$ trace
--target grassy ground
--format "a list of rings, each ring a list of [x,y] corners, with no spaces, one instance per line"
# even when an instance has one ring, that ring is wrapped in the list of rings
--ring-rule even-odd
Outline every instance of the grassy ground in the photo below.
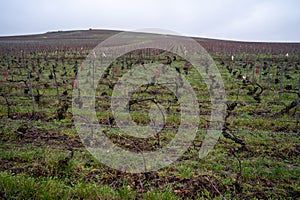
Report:
[[[236,101],[237,105],[226,122],[231,133],[244,140],[247,148],[241,149],[239,144],[222,136],[212,152],[203,159],[199,159],[199,150],[205,135],[206,121],[209,117],[211,107],[208,90],[201,77],[197,74],[195,69],[191,69],[186,77],[195,91],[199,101],[201,118],[198,133],[193,143],[181,158],[167,167],[154,172],[139,174],[124,173],[107,167],[92,156],[83,145],[72,122],[71,104],[72,80],[76,63],[73,54],[65,55],[72,60],[63,64],[61,60],[50,59],[49,63],[43,59],[44,53],[35,55],[27,55],[28,62],[41,58],[40,66],[34,69],[31,65],[33,92],[34,96],[41,94],[39,101],[34,97],[35,116],[32,116],[32,99],[30,94],[25,94],[24,89],[29,88],[28,84],[18,80],[27,80],[27,68],[7,70],[6,60],[13,60],[15,55],[3,56],[1,61],[2,71],[8,71],[8,77],[1,76],[0,145],[0,197],[10,199],[295,199],[300,197],[299,177],[300,171],[299,105],[281,113],[298,97],[284,88],[291,84],[296,92],[299,75],[297,60],[287,63],[283,84],[282,95],[280,91],[280,85],[275,83],[275,79],[279,77],[278,70],[279,63],[272,63],[271,72],[271,86],[268,90],[268,75],[252,74],[250,67],[248,74],[252,82],[258,83],[264,87],[260,103],[250,93],[256,86],[252,84],[244,85],[240,79],[227,68],[240,69],[245,75],[247,68],[243,67],[241,61],[221,63],[216,62],[224,82],[227,97],[230,103]],[[135,150],[134,146],[125,139],[126,135],[118,136],[119,130],[111,120],[112,114],[108,109],[110,105],[111,86],[127,71],[126,67],[112,78],[113,68],[109,72],[108,81],[101,81],[98,86],[96,110],[99,123],[109,126],[107,136],[117,144],[131,150]],[[155,97],[167,111],[166,129],[160,134],[160,142],[163,147],[175,136],[180,120],[180,108],[178,103],[169,101],[175,98],[166,88],[154,84],[144,92],[134,94],[132,99]],[[131,106],[131,116],[136,123],[142,125],[150,123],[148,113],[152,102],[140,102]],[[159,148],[156,136],[146,140],[127,137],[144,150],[154,150]],[[52,65],[57,65],[56,71],[57,85],[54,79],[50,79]],[[172,63],[172,67],[178,67],[182,70],[184,62],[180,60]],[[121,69],[121,62],[112,64]],[[66,110],[62,109],[65,104],[70,105]],[[164,59],[165,55],[161,53],[160,58]],[[78,67],[82,61],[78,59]],[[144,86],[139,91],[146,90]],[[49,53],[48,57],[55,56]],[[291,78],[287,78],[287,73]]]
[[[2,190],[7,198],[30,199],[67,199],[71,198],[78,199],[132,199],[136,198],[153,199],[179,199],[183,198],[192,199],[201,199],[213,198],[222,199],[222,195],[228,199],[236,198],[241,199],[275,199],[279,198],[292,199],[299,196],[299,175],[300,171],[299,164],[299,135],[292,133],[245,132],[238,135],[247,141],[247,150],[238,152],[231,150],[238,146],[232,141],[222,137],[213,151],[204,159],[198,159],[198,152],[202,134],[195,140],[195,146],[189,148],[182,158],[168,167],[155,172],[143,174],[127,174],[109,168],[102,164],[90,155],[81,144],[75,130],[59,124],[60,129],[53,133],[50,126],[39,123],[33,123],[34,127],[39,127],[41,131],[38,138],[33,133],[36,128],[28,131],[28,136],[22,137],[16,133],[17,123],[9,120],[1,123],[2,130],[1,161],[1,178]],[[74,156],[66,165],[62,165],[59,161],[69,156],[71,146],[74,152]]]

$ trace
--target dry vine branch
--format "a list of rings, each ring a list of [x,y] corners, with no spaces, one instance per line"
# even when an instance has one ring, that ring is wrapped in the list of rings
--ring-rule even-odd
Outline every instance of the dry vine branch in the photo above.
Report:
[[[230,149],[230,153],[237,159],[239,166],[239,170],[236,177],[235,186],[234,184],[236,192],[241,193],[242,191],[242,187],[240,183],[240,178],[242,174],[242,165],[241,161],[236,154],[234,149]]]
[[[141,153],[143,160],[144,168],[145,172],[147,171],[146,160],[143,153],[142,149],[141,149],[137,146],[133,140],[129,140],[131,139],[125,137],[120,134],[117,134],[119,137],[131,143],[137,151]],[[111,130],[114,132],[114,131],[112,128]]]
[[[155,98],[148,98],[144,99],[137,99],[131,100],[128,102],[129,108],[130,111],[130,107],[135,104],[146,101],[150,101],[154,103],[160,111],[163,117],[163,125],[162,129],[165,128],[166,123],[165,120],[165,116],[162,109],[161,108],[157,103],[158,103]],[[158,146],[161,147],[160,136],[158,131],[156,134],[156,137],[158,141]]]
[[[2,186],[0,193],[0,198],[4,200],[8,199],[7,198],[6,193],[6,189],[3,181],[1,181],[1,188]]]
[[[290,110],[298,106],[299,102],[299,101],[300,100],[296,99],[300,97],[300,94],[297,92],[289,91],[285,91],[287,92],[280,92],[283,93],[292,93],[297,94],[297,98],[288,105],[285,108],[278,112],[274,114],[273,113],[273,117],[278,117],[284,114],[289,113]]]
[[[241,149],[246,149],[246,143],[243,139],[236,136],[237,135],[232,134],[230,128],[229,129],[230,122],[229,124],[228,119],[238,104],[237,102],[239,94],[238,92],[236,99],[233,103],[227,103],[227,115],[225,117],[225,121],[223,129],[222,128],[222,133],[224,137],[233,141],[236,143],[241,145]]]
[[[6,103],[7,107],[7,117],[10,118],[11,118],[10,113],[10,106],[12,105],[8,100],[7,94],[6,93],[2,93],[1,95],[4,99],[5,98]]]
[[[222,198],[223,200],[227,200],[224,196],[218,189],[215,185],[209,178],[205,177],[205,178],[211,185],[215,190]]]

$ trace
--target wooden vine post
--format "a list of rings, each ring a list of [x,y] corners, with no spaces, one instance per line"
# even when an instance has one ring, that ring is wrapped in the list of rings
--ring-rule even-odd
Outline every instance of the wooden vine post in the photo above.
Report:
[[[257,57],[256,59],[255,57],[254,64],[252,67],[252,82],[256,82],[256,77],[255,76],[256,70],[257,60],[256,62]]]
[[[30,70],[28,70],[28,78],[29,82],[30,86],[29,84],[30,88],[30,93],[32,100],[32,116],[35,117],[35,111],[34,98],[33,91],[32,87],[31,74]]]
[[[282,98],[283,86],[284,71],[284,62],[281,67],[281,72],[280,77],[281,75],[280,82],[280,100]]]
[[[259,83],[261,83],[262,75],[262,68],[263,62],[262,60],[259,68]]]
[[[299,102],[300,98],[300,77],[299,75],[298,88],[298,97],[297,101]]]
[[[93,59],[92,64],[92,80],[93,78],[92,85],[93,89],[95,89],[95,84],[94,86],[95,82],[95,59]]]
[[[7,107],[7,117],[10,118],[11,118],[10,112],[11,108],[10,109],[11,104],[8,100],[8,97],[6,93],[2,93],[1,95],[4,99],[5,98],[6,103]]]
[[[52,71],[55,83],[56,89],[57,100],[59,101],[60,104],[60,102],[59,93],[57,80],[56,77],[56,71],[54,65],[52,65]]]
[[[270,79],[271,81],[270,74],[270,63],[268,63],[268,92],[270,89]]]
[[[248,62],[246,60],[246,70],[245,68],[246,72],[245,70],[245,76],[248,77]]]

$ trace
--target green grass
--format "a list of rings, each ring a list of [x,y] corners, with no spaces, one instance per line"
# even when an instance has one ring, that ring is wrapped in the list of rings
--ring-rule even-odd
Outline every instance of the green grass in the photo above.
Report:
[[[300,172],[299,168],[300,160],[297,152],[299,137],[295,134],[273,134],[262,132],[238,134],[247,141],[247,150],[236,153],[238,159],[230,153],[230,149],[239,146],[227,139],[221,138],[214,150],[204,159],[199,159],[197,150],[201,140],[196,139],[196,146],[189,149],[180,160],[154,173],[148,179],[144,174],[132,175],[116,171],[105,166],[95,159],[83,148],[75,150],[74,156],[67,166],[63,168],[59,165],[58,160],[63,159],[69,155],[69,151],[62,147],[39,147],[29,143],[21,145],[17,139],[1,145],[1,171],[0,176],[7,198],[26,199],[131,199],[137,198],[154,199],[179,199],[185,195],[189,197],[196,197],[200,199],[214,198],[221,199],[221,195],[216,192],[213,187],[208,184],[206,190],[197,184],[196,180],[200,177],[199,183],[206,180],[205,176],[219,189],[221,194],[230,199],[234,194],[234,186],[239,169],[238,158],[242,163],[242,172],[239,182],[242,187],[241,193],[235,193],[244,197],[248,195],[255,197],[257,192],[263,193],[267,198],[287,197],[291,196],[299,190],[298,179]],[[68,136],[74,137],[77,132],[69,131]],[[37,140],[38,144],[43,142]],[[276,186],[276,190],[271,189]],[[141,181],[142,189],[139,181]]]
[[[49,80],[48,76],[55,61],[51,59],[45,69],[40,75],[40,83],[33,80],[34,94],[38,88],[42,94],[40,104],[35,103],[36,118],[29,119],[32,109],[30,96],[24,94],[24,82],[9,82],[1,76],[1,93],[7,93],[8,99],[11,104],[11,119],[7,119],[7,106],[4,98],[0,97],[0,152],[0,192],[10,199],[196,199],[262,199],[288,199],[299,198],[300,194],[299,179],[300,172],[299,143],[299,106],[278,117],[271,116],[283,109],[296,98],[295,94],[284,93],[279,97],[279,85],[274,85],[276,66],[272,66],[271,70],[272,76],[271,90],[265,90],[261,97],[261,103],[256,103],[251,95],[247,94],[253,86],[243,87],[241,81],[233,77],[223,65],[216,63],[223,79],[228,100],[234,101],[238,98],[239,103],[228,119],[229,127],[233,133],[246,141],[246,150],[242,151],[234,150],[240,146],[227,138],[221,137],[213,150],[203,159],[199,159],[199,150],[204,139],[206,126],[204,119],[209,119],[212,106],[209,102],[210,98],[208,90],[203,79],[193,67],[186,78],[190,83],[199,101],[199,110],[202,117],[199,121],[199,130],[193,143],[179,160],[167,167],[154,172],[142,174],[130,174],[109,168],[92,156],[84,147],[72,122],[72,110],[70,106],[62,120],[57,120],[57,110],[66,101],[71,106],[71,90],[70,79],[75,76],[73,71],[74,59],[68,64],[64,63],[69,76],[65,77],[59,75],[64,72],[61,61],[58,61],[57,74],[59,84],[59,95],[67,89],[68,93],[67,97],[60,96],[62,103],[57,100],[54,80]],[[147,87],[141,86],[131,99],[138,99],[155,97],[166,112],[166,129],[160,133],[161,144],[163,148],[173,139],[180,124],[180,104],[165,86],[153,85],[148,88],[147,92],[141,93]],[[99,82],[96,94],[96,113],[98,122],[107,126],[111,125],[115,126],[115,122],[108,122],[114,116],[110,110],[112,90],[108,88],[109,82],[114,83],[124,74],[129,71],[126,69],[113,78],[108,76],[109,81],[103,79]],[[128,150],[137,151],[137,148],[149,151],[158,149],[156,136],[146,139],[129,137],[117,127],[107,129],[106,135],[116,144]],[[146,101],[133,104],[130,108],[130,116],[140,126],[147,125],[151,122],[148,112],[153,102]],[[296,69],[292,65],[291,70],[287,72],[293,77],[289,80],[285,80],[283,85],[290,84],[297,88],[299,74],[293,73]],[[67,158],[70,154],[70,149],[74,150],[74,157],[65,165],[60,164],[60,160]],[[15,78],[26,78],[27,69],[20,69],[23,76],[14,71]],[[178,67],[182,70],[183,62],[173,62],[172,67]],[[45,54],[40,52],[37,56],[42,59],[41,66],[46,66],[43,58]],[[1,70],[6,70],[6,61],[0,60]],[[267,79],[264,75],[260,81],[263,86],[267,86]],[[241,68],[241,62],[229,64],[234,68]],[[273,55],[261,54],[261,58],[269,59]],[[36,58],[32,55],[28,55],[28,62]],[[252,81],[252,69],[247,72]],[[43,83],[47,83],[51,86],[45,89]],[[19,129],[24,125],[28,126],[24,131]],[[161,54],[157,57],[164,59],[165,55]],[[259,75],[255,74],[254,79],[259,80]],[[48,56],[56,56],[53,51]],[[6,55],[11,59],[16,55]],[[65,54],[71,58],[73,54]],[[136,60],[139,56],[132,55]],[[32,73],[37,76],[39,72]],[[244,75],[246,69],[242,69]]]

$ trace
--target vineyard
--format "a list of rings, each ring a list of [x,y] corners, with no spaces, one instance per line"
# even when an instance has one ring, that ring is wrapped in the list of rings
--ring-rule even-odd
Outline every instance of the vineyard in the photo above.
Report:
[[[295,199],[300,198],[300,82],[300,43],[262,43],[227,41],[197,38],[193,38],[206,49],[213,59],[221,75],[226,93],[226,115],[222,134],[213,150],[204,158],[200,159],[198,153],[209,126],[212,109],[209,89],[196,69],[181,56],[161,49],[148,48],[131,51],[117,58],[107,69],[96,86],[95,103],[98,122],[106,127],[105,134],[115,144],[134,152],[158,150],[166,146],[175,136],[179,128],[181,108],[175,94],[169,91],[165,83],[160,83],[156,79],[168,71],[157,74],[149,68],[149,73],[153,73],[153,79],[133,92],[129,102],[130,116],[137,125],[152,124],[148,112],[154,103],[159,103],[167,116],[161,132],[148,138],[138,138],[124,134],[117,125],[113,114],[110,108],[113,91],[119,79],[137,66],[146,66],[151,63],[161,64],[165,67],[174,69],[190,83],[197,97],[200,119],[196,138],[180,159],[166,167],[156,171],[132,174],[113,169],[105,165],[91,155],[85,148],[86,143],[80,139],[74,125],[74,117],[72,113],[72,102],[79,107],[83,106],[76,76],[85,67],[84,62],[88,56],[99,43],[118,32],[110,31],[89,30],[85,31],[51,32],[39,35],[0,38],[0,119],[1,150],[0,161],[0,196],[4,199],[282,199]],[[96,67],[87,70],[85,82],[94,78]],[[78,96],[72,95],[74,90]]]

